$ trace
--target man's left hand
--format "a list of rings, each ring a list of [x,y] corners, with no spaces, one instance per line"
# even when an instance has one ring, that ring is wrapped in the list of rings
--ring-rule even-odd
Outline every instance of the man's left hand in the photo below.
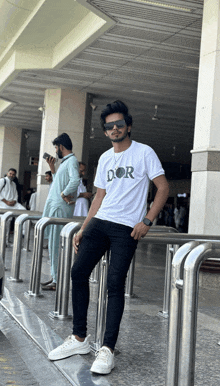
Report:
[[[141,223],[136,224],[131,234],[131,238],[132,236],[135,240],[139,240],[145,236],[148,232],[150,228],[150,226],[146,226],[143,222],[139,222]]]
[[[72,205],[76,202],[74,201],[73,200],[73,196],[69,195],[65,196],[66,195],[61,195],[62,198],[68,205]]]

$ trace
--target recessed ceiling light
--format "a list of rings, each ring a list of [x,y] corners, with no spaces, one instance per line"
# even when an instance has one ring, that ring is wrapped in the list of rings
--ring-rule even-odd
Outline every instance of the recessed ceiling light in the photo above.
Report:
[[[143,3],[154,6],[162,7],[170,9],[178,10],[188,12],[192,12],[192,9],[184,7],[173,5],[165,3],[152,1],[148,0],[135,0],[135,1]]]

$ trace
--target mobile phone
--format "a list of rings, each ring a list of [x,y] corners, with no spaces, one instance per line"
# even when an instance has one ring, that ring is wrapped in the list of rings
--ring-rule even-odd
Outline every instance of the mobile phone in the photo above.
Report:
[[[43,155],[43,157],[44,159],[52,157],[51,155],[45,152]],[[54,157],[53,156],[53,158],[54,158]]]

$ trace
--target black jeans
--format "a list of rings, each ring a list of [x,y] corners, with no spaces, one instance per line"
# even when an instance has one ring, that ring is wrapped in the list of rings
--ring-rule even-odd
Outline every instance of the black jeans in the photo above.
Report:
[[[87,328],[87,313],[89,302],[89,278],[91,273],[95,266],[109,248],[111,252],[110,266],[109,264],[107,283],[108,293],[108,299],[106,325],[106,329],[103,344],[113,349],[117,340],[120,324],[124,308],[124,294],[126,277],[132,258],[137,247],[138,241],[133,239],[130,235],[134,228],[108,221],[92,218],[83,233],[82,241],[79,247],[76,260],[72,268],[72,295],[73,317],[73,334],[83,338],[86,336]]]

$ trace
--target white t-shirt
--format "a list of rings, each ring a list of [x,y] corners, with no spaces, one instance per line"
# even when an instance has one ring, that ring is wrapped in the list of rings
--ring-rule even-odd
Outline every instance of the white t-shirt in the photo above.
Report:
[[[104,220],[110,221],[132,227],[132,228],[146,216],[147,206],[147,199],[150,180],[164,174],[164,171],[158,158],[153,149],[146,145],[133,141],[131,145],[125,152],[118,153],[114,153],[114,147],[103,153],[99,160],[94,184],[97,188],[106,189],[106,194],[98,211],[95,217]]]

